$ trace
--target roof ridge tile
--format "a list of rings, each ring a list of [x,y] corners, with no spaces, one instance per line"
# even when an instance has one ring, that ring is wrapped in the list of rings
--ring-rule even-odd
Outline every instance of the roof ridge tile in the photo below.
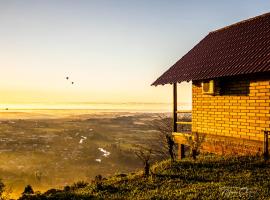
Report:
[[[270,16],[270,12],[266,13],[253,17],[240,21],[224,27],[217,29],[213,31],[208,32],[210,33],[214,33],[222,31],[230,28],[233,27],[237,26],[241,24],[245,23],[261,18],[268,16]]]

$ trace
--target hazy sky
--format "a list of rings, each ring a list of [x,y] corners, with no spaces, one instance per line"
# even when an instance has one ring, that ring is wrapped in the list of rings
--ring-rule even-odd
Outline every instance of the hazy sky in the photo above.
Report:
[[[189,0],[180,0],[176,1],[170,0],[103,0],[48,0],[44,1],[34,0],[0,0],[0,102],[75,102],[79,101],[116,102],[171,102],[172,86],[153,87],[149,85],[189,50],[210,31],[250,17],[270,11],[270,0],[199,0],[195,1]],[[190,102],[190,84],[185,84],[179,88],[180,97],[179,101]],[[72,86],[70,81],[64,80],[67,75],[76,83]]]

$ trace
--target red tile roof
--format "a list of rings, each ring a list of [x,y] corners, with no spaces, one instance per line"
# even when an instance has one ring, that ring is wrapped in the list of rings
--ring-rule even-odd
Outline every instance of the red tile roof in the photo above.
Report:
[[[255,17],[223,28],[209,33],[208,35],[169,69],[151,85],[162,85],[170,83],[170,84],[185,81],[210,79],[222,77],[256,73],[261,72],[270,72],[270,13],[266,13],[266,14]]]

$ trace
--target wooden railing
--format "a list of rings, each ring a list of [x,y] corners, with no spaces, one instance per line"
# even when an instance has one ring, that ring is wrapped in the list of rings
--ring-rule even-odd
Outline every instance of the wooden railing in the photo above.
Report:
[[[178,117],[176,115],[177,121],[176,119],[176,124],[185,125],[192,125],[192,122],[190,121],[178,121]],[[178,110],[177,109],[176,114],[180,114],[191,113],[193,112],[190,110]],[[176,132],[178,132],[177,130]]]
[[[189,110],[178,110],[175,112],[180,113],[191,113],[193,111]]]

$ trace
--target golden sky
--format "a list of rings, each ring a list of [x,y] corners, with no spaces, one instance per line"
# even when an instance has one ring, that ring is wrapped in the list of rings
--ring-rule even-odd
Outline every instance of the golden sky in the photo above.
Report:
[[[0,8],[0,103],[65,102],[172,102],[172,86],[153,87],[149,85],[186,53],[210,31],[247,18],[269,11],[270,6],[268,1],[264,0],[258,2],[247,0],[245,4],[230,0],[221,2],[217,1],[172,1],[169,5],[167,1],[114,1],[80,1],[75,3],[71,1],[0,1]],[[191,104],[191,85],[184,82],[179,89],[179,102],[187,102]],[[66,76],[70,76],[70,80],[65,80]]]

